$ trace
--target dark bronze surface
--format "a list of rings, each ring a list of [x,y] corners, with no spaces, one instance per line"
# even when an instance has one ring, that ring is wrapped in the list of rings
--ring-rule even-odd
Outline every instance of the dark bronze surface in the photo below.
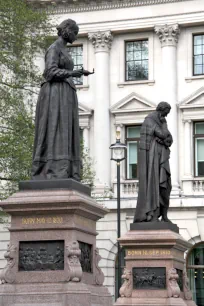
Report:
[[[152,290],[161,289],[165,289],[166,287],[166,268],[162,267],[158,267],[154,268],[133,268],[132,272],[133,278],[133,289],[154,289]]]
[[[130,226],[130,230],[166,230],[168,229],[173,231],[179,233],[179,229],[177,225],[172,223],[173,222],[143,222],[139,223],[131,223]]]
[[[61,179],[72,178],[77,181],[80,181],[81,160],[80,147],[80,137],[77,93],[73,78],[78,78],[82,76],[88,76],[90,72],[83,69],[74,70],[74,63],[72,58],[67,49],[67,43],[72,44],[77,38],[79,28],[74,20],[68,19],[62,22],[57,28],[58,32],[58,38],[47,50],[45,56],[45,69],[43,75],[45,79],[41,86],[36,108],[35,127],[35,134],[33,158],[32,169],[32,180],[57,179]]]
[[[35,241],[29,242],[31,241],[25,242],[20,242],[19,247],[19,271],[39,271],[60,270],[64,270],[64,241]]]
[[[137,203],[134,219],[134,223],[141,222],[149,222],[160,221],[159,218],[165,222],[170,222],[167,216],[167,214],[169,207],[169,200],[172,186],[171,185],[171,177],[169,161],[170,155],[170,151],[169,147],[171,146],[173,141],[171,133],[168,129],[167,122],[165,118],[170,111],[171,107],[167,102],[160,102],[155,111],[149,114],[145,119],[142,125],[140,132],[139,154],[138,158],[139,174],[139,187]]]
[[[72,179],[57,179],[53,180],[41,180],[33,181],[35,180],[29,181],[21,181],[19,184],[19,189],[22,190],[39,190],[58,189],[62,189],[79,191],[80,192],[86,194],[90,196],[91,195],[91,191],[90,187],[87,186],[76,181]]]
[[[81,250],[80,262],[82,267],[82,271],[85,272],[92,273],[92,264],[93,259],[92,252],[92,245],[82,242],[78,241],[80,250]]]

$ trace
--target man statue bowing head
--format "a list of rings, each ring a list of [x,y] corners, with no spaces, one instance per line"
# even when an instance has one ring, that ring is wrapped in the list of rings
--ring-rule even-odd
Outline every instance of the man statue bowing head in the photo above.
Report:
[[[171,189],[171,176],[169,163],[170,153],[169,147],[171,146],[173,141],[172,136],[168,129],[165,117],[169,114],[171,107],[167,102],[160,102],[155,111],[149,114],[144,121],[141,128],[141,134],[139,148],[139,188],[137,204],[134,219],[134,223],[139,222],[148,222],[159,221],[159,217],[161,217],[161,221],[170,222],[167,216],[169,205],[169,201]]]

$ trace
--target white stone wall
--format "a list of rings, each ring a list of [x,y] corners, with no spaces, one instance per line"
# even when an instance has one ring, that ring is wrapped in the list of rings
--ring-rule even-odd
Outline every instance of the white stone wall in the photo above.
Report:
[[[172,171],[175,184],[174,192],[171,199],[169,216],[171,220],[179,226],[181,235],[187,240],[195,243],[204,239],[204,179],[195,179],[193,175],[193,147],[192,126],[194,120],[204,120],[204,76],[198,77],[192,77],[192,33],[204,33],[204,0],[186,0],[167,3],[114,9],[74,12],[67,12],[67,7],[59,13],[51,16],[54,26],[68,17],[76,20],[80,28],[79,38],[76,44],[83,44],[83,64],[85,69],[96,69],[96,73],[85,79],[84,85],[78,87],[80,124],[84,131],[84,136],[92,156],[97,164],[96,193],[107,197],[98,201],[110,210],[110,213],[97,223],[97,242],[102,258],[100,263],[105,275],[105,284],[114,296],[115,269],[117,228],[116,201],[116,164],[110,161],[109,144],[115,142],[115,130],[118,125],[121,130],[121,141],[125,142],[125,125],[132,124],[141,124],[147,114],[155,109],[157,103],[163,100],[171,103],[174,110],[168,120],[169,128],[174,134],[174,145],[171,158]],[[149,42],[149,81],[124,82],[124,68],[125,64],[124,43],[127,40],[143,39],[148,38]],[[137,181],[126,181],[124,162],[121,163],[121,231],[123,235],[128,229],[133,217],[137,195]],[[167,26],[178,25],[180,32],[177,42],[166,41],[161,43],[154,27],[158,29],[167,24]],[[3,256],[9,236],[8,229],[0,223],[0,269],[4,264]],[[111,44],[110,36],[104,46],[97,40],[98,47],[94,48],[93,33],[99,32],[102,38],[103,33],[109,33],[114,36]],[[37,60],[42,70],[43,66],[42,57],[38,56]],[[112,198],[108,198],[107,187],[112,188]],[[53,26],[53,35],[57,33]],[[102,147],[105,153],[101,152]]]

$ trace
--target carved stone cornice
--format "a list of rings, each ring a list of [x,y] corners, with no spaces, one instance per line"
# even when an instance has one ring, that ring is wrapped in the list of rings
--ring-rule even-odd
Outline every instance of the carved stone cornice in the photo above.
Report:
[[[161,43],[162,47],[169,46],[177,46],[179,36],[180,32],[179,26],[178,24],[174,24],[172,25],[156,26],[155,29],[156,34],[158,35]]]
[[[111,46],[113,39],[113,37],[110,31],[101,32],[100,30],[100,32],[90,33],[88,35],[89,40],[91,41],[95,49],[95,52],[109,52],[110,48],[111,50]]]
[[[103,1],[99,0],[91,1],[78,0],[77,2],[68,0],[26,0],[31,3],[32,3],[38,7],[46,8],[49,14],[65,14],[67,13],[91,11],[104,10],[123,8],[139,6],[155,5],[159,4],[174,3],[188,1],[192,1],[190,0],[133,0],[129,1],[125,0],[126,1],[116,0],[107,0]]]

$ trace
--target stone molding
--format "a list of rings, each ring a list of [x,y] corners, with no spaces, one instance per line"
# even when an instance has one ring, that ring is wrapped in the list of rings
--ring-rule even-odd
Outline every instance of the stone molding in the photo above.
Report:
[[[94,47],[95,51],[95,53],[100,52],[109,52],[109,51],[111,48],[112,43],[113,39],[113,37],[110,31],[107,31],[103,32],[99,31],[99,32],[92,33],[88,33],[88,38],[92,43]]]
[[[16,246],[12,244],[8,244],[6,254],[5,252],[4,256],[7,261],[7,263],[5,267],[0,272],[0,280],[1,284],[3,284],[7,283],[11,284],[15,282],[16,275],[15,270],[15,266],[17,262],[17,248]]]
[[[181,2],[188,1],[192,1],[190,0],[143,0],[121,1],[117,0],[107,1],[95,1],[95,3],[94,3],[90,1],[90,3],[84,3],[84,1],[80,2],[76,4],[72,4],[67,0],[47,0],[29,0],[29,2],[33,3],[39,7],[39,6],[43,8],[44,7],[46,8],[49,14],[62,14],[78,12],[93,11],[102,10],[106,10],[124,8],[139,6],[144,6],[153,5],[164,4]]]
[[[104,281],[104,275],[100,267],[99,266],[99,262],[101,259],[101,257],[99,253],[99,249],[97,247],[95,250],[95,270],[96,268],[95,277],[95,281],[96,285],[101,286],[103,285]]]
[[[122,278],[124,281],[121,288],[120,288],[119,292],[121,297],[125,297],[130,298],[132,295],[133,287],[132,280],[133,276],[132,275],[132,271],[125,268],[123,273]]]
[[[78,282],[80,282],[83,274],[82,269],[80,262],[81,251],[79,247],[79,243],[76,241],[74,241],[67,246],[66,247],[67,254],[68,272],[68,276],[67,281]]]
[[[189,286],[189,280],[186,269],[186,266],[184,266],[183,277],[183,288],[184,296],[185,300],[192,300],[192,293]]]
[[[168,285],[167,283],[168,296],[169,298],[173,297],[174,298],[179,298],[180,296],[180,289],[178,285],[179,274],[178,276],[177,271],[175,268],[171,268],[168,272]]]
[[[191,108],[195,109],[197,107],[202,107],[202,109],[204,105],[202,99],[199,103],[195,103],[194,104],[195,100],[201,99],[201,98],[204,94],[204,85],[197,90],[192,93],[186,97],[180,102],[177,104],[180,109],[184,109]]]
[[[166,25],[168,24],[161,26],[156,26],[155,28],[155,32],[159,37],[160,42],[162,47],[169,46],[174,46],[176,47],[177,45],[180,32],[179,26],[178,24]]]

